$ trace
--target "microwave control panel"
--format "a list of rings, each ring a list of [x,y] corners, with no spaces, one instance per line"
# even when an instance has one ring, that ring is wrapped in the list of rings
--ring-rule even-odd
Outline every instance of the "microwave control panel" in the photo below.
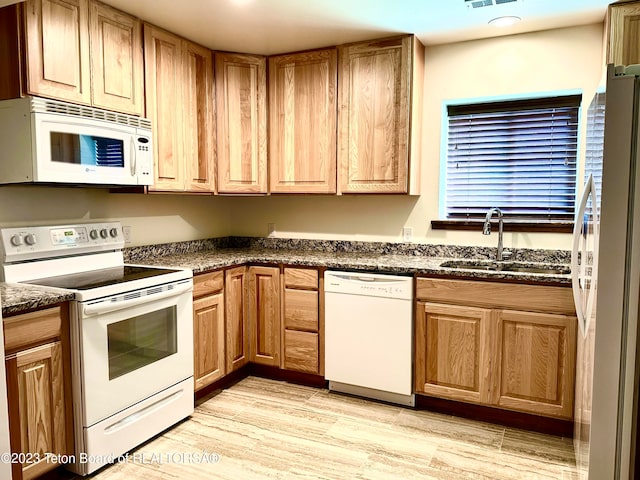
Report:
[[[121,250],[124,245],[124,239],[120,222],[103,222],[103,223],[57,226],[16,227],[0,229],[0,238],[3,257],[1,263],[48,258],[107,250]]]

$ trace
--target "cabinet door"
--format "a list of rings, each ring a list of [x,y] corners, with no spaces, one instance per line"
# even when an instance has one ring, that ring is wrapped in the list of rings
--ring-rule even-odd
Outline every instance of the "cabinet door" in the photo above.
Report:
[[[493,403],[501,407],[550,416],[572,418],[575,369],[576,330],[577,319],[573,316],[545,314],[506,310],[497,311],[498,324],[494,395]]]
[[[38,454],[43,461],[14,466],[14,478],[33,479],[57,467],[56,463],[44,460],[46,454],[69,455],[73,449],[73,431],[70,412],[66,409],[71,405],[66,403],[65,393],[61,342],[55,342],[16,353],[7,357],[6,361],[10,427],[12,452]]]
[[[217,294],[204,297],[193,302],[194,332],[194,378],[196,391],[224,376],[225,372],[225,330],[224,307],[224,295],[222,292]]]
[[[491,310],[478,308],[417,302],[416,313],[416,343],[415,347],[416,363],[416,391],[439,397],[477,403],[488,403],[490,399],[490,376],[493,330]]]
[[[23,4],[26,32],[27,89],[30,94],[39,95],[85,104],[91,104],[89,41],[89,13],[88,0],[29,0]]]
[[[215,53],[216,71],[216,87],[217,159],[218,189],[219,193],[267,193],[267,128],[266,105],[266,57],[260,56],[225,53]]]
[[[640,2],[630,2],[628,3],[613,4],[609,6],[609,43],[607,57],[607,63],[613,63],[617,65],[627,65],[640,63]]]
[[[336,49],[321,50],[273,57],[269,58],[270,126],[269,148],[270,166],[270,191],[276,193],[336,193],[336,128],[337,106],[336,92],[337,82],[337,56]]]
[[[393,193],[407,193],[409,147],[411,60],[411,36],[394,39],[368,42],[340,47],[339,132],[338,165],[341,191],[345,193],[372,192]]]
[[[146,109],[153,126],[154,158],[154,184],[149,190],[170,191],[183,191],[185,185],[182,140],[183,139],[181,86],[182,66],[182,42],[179,37],[147,24],[144,27],[145,47]]]
[[[226,369],[228,374],[249,362],[249,331],[247,327],[248,323],[247,296],[246,267],[238,267],[225,271],[225,303],[226,325]]]
[[[255,267],[249,267],[249,312],[251,336],[251,362],[279,367],[280,363],[281,328],[280,315],[280,286],[279,269],[275,267]]]
[[[92,86],[92,101],[95,106],[111,110],[138,115],[144,115],[144,90],[142,36],[142,25],[139,19],[92,0],[91,4],[90,23]]]
[[[215,168],[214,145],[215,141],[213,83],[213,73],[212,54],[209,49],[183,40],[183,79],[182,83],[183,99],[182,117],[183,121],[183,149],[187,178],[186,189],[195,192],[215,192],[214,172]]]

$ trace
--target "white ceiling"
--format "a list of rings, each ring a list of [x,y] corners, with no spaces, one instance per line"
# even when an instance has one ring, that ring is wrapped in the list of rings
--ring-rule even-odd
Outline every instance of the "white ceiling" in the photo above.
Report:
[[[397,33],[415,33],[426,44],[444,43],[599,22],[603,20],[607,5],[613,0],[519,0],[514,3],[471,9],[461,0],[102,0],[107,3],[213,49],[251,53],[270,54],[289,52],[375,38]],[[503,15],[516,15],[524,19],[518,25],[501,29],[488,25],[488,20]]]
[[[604,18],[606,6],[614,0],[522,0],[512,3],[472,9],[462,0],[102,0],[111,5],[213,49],[251,53],[270,54],[289,52],[375,38],[397,33],[416,33],[425,45],[445,43],[600,22]],[[488,20],[503,15],[516,15],[523,19],[519,24],[501,29],[488,25]],[[16,0],[0,0],[0,5],[12,3]]]

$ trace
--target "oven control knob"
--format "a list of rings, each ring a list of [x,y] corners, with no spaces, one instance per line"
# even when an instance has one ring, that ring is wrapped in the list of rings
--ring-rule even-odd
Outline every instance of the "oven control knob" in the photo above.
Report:
[[[94,240],[96,240],[97,239],[99,235],[97,230],[93,229],[92,229],[89,234],[90,238]]]
[[[11,237],[10,241],[12,245],[17,247],[18,246],[22,245],[23,241],[22,237],[21,236],[16,234]]]
[[[107,239],[108,235],[108,233],[107,229],[102,229],[101,228],[100,233],[101,238],[106,239]]]
[[[117,228],[111,228],[109,231],[109,233],[112,238],[116,238],[118,236],[118,232]]]
[[[24,238],[26,244],[30,246],[32,246],[36,244],[37,240],[34,234],[27,234]]]

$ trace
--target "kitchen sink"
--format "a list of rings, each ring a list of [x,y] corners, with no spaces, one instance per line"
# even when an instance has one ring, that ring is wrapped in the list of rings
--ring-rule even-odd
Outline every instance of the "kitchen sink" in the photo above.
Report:
[[[475,260],[453,260],[444,262],[439,266],[447,268],[483,271],[507,272],[522,273],[528,273],[554,275],[569,274],[571,268],[567,265],[535,264],[529,264],[521,262],[502,262]]]

